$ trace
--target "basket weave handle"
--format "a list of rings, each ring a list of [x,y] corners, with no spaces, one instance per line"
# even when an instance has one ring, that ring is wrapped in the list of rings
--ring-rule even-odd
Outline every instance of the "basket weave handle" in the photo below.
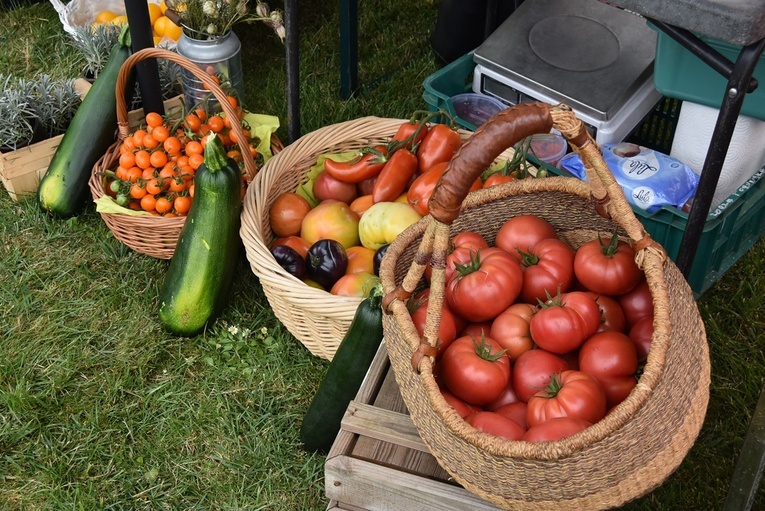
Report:
[[[428,264],[432,269],[426,324],[420,345],[412,357],[412,368],[418,372],[420,361],[425,357],[434,357],[437,352],[437,339],[445,288],[445,264],[449,241],[449,226],[459,215],[461,207],[471,185],[480,175],[503,151],[529,136],[540,133],[547,133],[553,128],[558,130],[581,157],[586,170],[592,199],[596,210],[602,217],[618,219],[633,243],[638,265],[642,267],[642,261],[649,251],[665,260],[667,254],[660,245],[652,240],[632,211],[622,189],[607,166],[597,145],[571,109],[564,105],[552,105],[537,102],[518,104],[495,115],[477,130],[473,136],[465,142],[447,166],[429,201],[429,222],[412,265],[399,286],[384,297],[383,309],[390,312],[390,304],[396,300],[406,300],[415,290]]]
[[[116,100],[116,109],[118,125],[118,135],[121,140],[127,137],[130,131],[127,104],[125,98],[125,90],[131,70],[137,63],[152,58],[160,58],[177,64],[190,72],[207,87],[220,104],[226,115],[232,119],[238,119],[235,109],[227,100],[227,96],[213,78],[201,68],[182,55],[165,49],[152,47],[139,50],[126,59],[119,71],[115,88]],[[257,167],[250,151],[242,148],[241,152],[244,162],[247,182],[251,181],[257,172]],[[245,140],[244,132],[239,122],[231,122],[231,128],[235,135],[237,140]]]

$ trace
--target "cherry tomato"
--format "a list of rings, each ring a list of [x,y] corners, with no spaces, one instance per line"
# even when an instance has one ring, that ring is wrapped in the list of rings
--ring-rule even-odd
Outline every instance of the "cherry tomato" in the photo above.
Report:
[[[555,373],[546,387],[532,396],[528,402],[528,408],[527,421],[529,426],[534,426],[552,418],[561,417],[569,417],[582,419],[594,424],[606,415],[606,395],[603,386],[597,379],[582,371],[569,370],[559,374]]]
[[[599,237],[584,244],[577,249],[574,261],[574,269],[576,277],[580,283],[593,292],[608,295],[620,295],[626,293],[635,287],[640,281],[643,275],[635,261],[635,252],[629,244],[622,240],[621,241],[614,232],[610,242],[606,243]]]
[[[510,360],[495,341],[487,337],[476,339],[467,336],[456,339],[443,353],[440,360],[441,376],[446,387],[459,398],[471,404],[481,405],[489,403],[496,399],[505,389],[510,379]]]
[[[512,385],[520,400],[524,402],[528,402],[529,398],[549,383],[552,374],[559,373],[569,369],[568,365],[562,357],[542,349],[532,349],[522,354],[518,359],[513,366],[512,377]]]
[[[579,360],[580,369],[599,380],[605,389],[609,409],[617,405],[627,397],[636,384],[635,373],[638,367],[638,360],[635,346],[628,336],[619,332],[608,331],[594,334],[580,347]]]

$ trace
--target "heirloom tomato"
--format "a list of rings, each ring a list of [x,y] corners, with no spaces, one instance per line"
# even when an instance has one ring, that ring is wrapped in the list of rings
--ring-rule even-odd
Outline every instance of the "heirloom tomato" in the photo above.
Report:
[[[437,332],[439,342],[438,349],[439,356],[457,337],[465,325],[465,321],[455,315],[444,300],[442,306],[442,312],[440,320],[438,334]],[[424,334],[427,315],[427,309],[430,288],[426,288],[412,297],[408,303],[408,307],[413,323],[421,338]]]
[[[526,252],[530,251],[537,243],[543,239],[552,238],[557,238],[557,233],[551,224],[540,217],[533,215],[519,215],[509,219],[501,226],[496,235],[495,246],[499,247],[515,256],[520,260],[519,250]]]
[[[346,269],[346,274],[361,272],[366,272],[374,275],[374,259],[375,251],[362,246],[353,246],[346,249],[346,251],[348,258],[348,265]]]
[[[304,239],[297,236],[290,236],[286,237],[278,238],[271,243],[271,248],[281,245],[286,245],[295,250],[304,258],[306,257],[308,249],[310,248],[311,243]]]
[[[610,241],[606,243],[599,237],[586,243],[578,248],[574,260],[574,269],[577,280],[590,291],[607,295],[620,295],[626,293],[635,287],[640,281],[643,275],[635,261],[635,252],[629,244],[621,239],[614,233]]]
[[[492,402],[485,405],[483,407],[485,410],[494,411],[508,404],[518,402],[520,401],[513,387],[512,382],[510,381],[500,396]]]
[[[653,298],[647,282],[644,277],[634,288],[625,294],[617,296],[616,299],[620,305],[624,313],[628,327],[630,327],[643,318],[647,316],[653,316]]]
[[[502,394],[508,384],[510,377],[510,361],[498,344],[488,337],[477,339],[465,336],[457,339],[443,352],[440,361],[440,374],[446,387],[459,398],[471,404],[480,405],[490,403]]]
[[[494,436],[516,441],[521,439],[526,431],[525,429],[512,419],[498,413],[486,411],[482,411],[469,416],[465,419],[470,425],[483,432]]]
[[[452,393],[445,389],[440,389],[440,391],[445,400],[463,419],[477,412],[482,411],[481,407],[469,404],[459,398]]]
[[[269,221],[271,228],[276,236],[281,237],[285,237],[297,235],[301,232],[301,226],[304,218],[311,210],[311,206],[305,198],[293,192],[286,192],[279,195],[269,209]]]
[[[617,405],[627,397],[636,384],[635,374],[638,368],[638,360],[635,345],[626,334],[614,331],[599,332],[588,339],[581,347],[579,353],[579,361],[580,369],[599,380],[605,389],[609,409]]]
[[[528,430],[527,415],[528,405],[520,400],[516,402],[508,403],[494,410],[491,410],[512,420],[519,424],[524,430]]]
[[[379,202],[370,207],[362,216],[358,225],[358,232],[362,246],[375,250],[382,246],[390,243],[406,228],[420,220],[420,215],[408,204],[396,202]]]
[[[637,357],[640,362],[645,362],[652,342],[652,338],[654,330],[653,323],[653,316],[647,316],[637,321],[630,329],[628,335],[635,345]]]
[[[548,351],[558,354],[564,354],[576,349],[590,336],[596,331],[599,325],[600,313],[596,303],[593,299],[582,292],[572,292],[541,304],[539,309],[530,320],[530,333],[533,340],[538,346]]]
[[[567,417],[557,417],[528,428],[521,440],[532,442],[542,442],[558,440],[567,437],[584,430],[592,424],[587,421],[582,419]]]
[[[563,417],[579,418],[594,424],[606,415],[606,395],[602,384],[596,379],[588,374],[581,371],[570,370],[559,373],[554,373],[546,387],[532,396],[528,402],[527,422],[530,427],[554,418]]]
[[[447,283],[445,294],[450,306],[456,313],[469,321],[477,322],[491,320],[515,301],[519,294],[522,282],[522,272],[518,263],[511,255],[500,249],[492,247],[475,252],[468,263],[456,266],[456,271]]]
[[[346,203],[334,200],[328,200],[322,202],[306,214],[303,220],[300,237],[312,244],[322,239],[331,239],[337,241],[345,248],[359,244],[359,218]]]
[[[528,402],[529,398],[548,384],[553,374],[562,372],[570,368],[562,357],[542,349],[531,349],[520,356],[513,366],[512,379],[512,384],[519,399],[524,402]]]
[[[347,273],[342,276],[334,283],[329,291],[332,295],[342,296],[366,298],[374,287],[379,283],[379,278],[371,273],[360,271],[362,272]]]
[[[597,302],[589,293],[578,291],[571,291],[560,296],[560,301],[562,305],[572,308],[577,311],[582,318],[585,326],[585,337],[589,337],[597,331],[601,322],[601,312]]]
[[[480,322],[473,322],[467,323],[461,331],[459,335],[462,336],[470,336],[478,338],[482,336],[490,336],[489,334],[491,325],[491,321],[482,321]]]
[[[587,294],[595,300],[600,310],[600,325],[597,332],[611,330],[622,332],[626,331],[626,319],[620,305],[613,297],[599,294],[587,291]]]
[[[574,280],[574,272],[573,268],[574,252],[567,244],[557,238],[546,238],[537,242],[534,246],[527,250],[518,248],[523,272],[523,284],[520,295],[522,300],[527,303],[535,303],[539,300],[543,301],[550,295],[554,295],[559,292],[565,292],[569,290]]]
[[[523,353],[533,348],[534,344],[531,337],[529,329],[529,323],[536,310],[535,306],[523,303],[514,303],[498,315],[493,321],[488,335],[499,343],[506,350],[508,355],[513,362],[517,360]]]
[[[322,201],[332,199],[340,201],[350,205],[358,196],[357,186],[353,183],[349,183],[338,180],[333,177],[326,171],[321,171],[316,177],[313,182],[313,193],[318,201]]]

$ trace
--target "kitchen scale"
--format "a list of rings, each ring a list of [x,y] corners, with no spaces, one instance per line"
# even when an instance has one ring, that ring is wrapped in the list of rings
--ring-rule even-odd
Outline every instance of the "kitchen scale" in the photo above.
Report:
[[[475,67],[472,90],[496,97],[511,105],[529,101],[566,104],[572,108],[599,144],[623,141],[662,97],[653,84],[653,66],[657,35],[647,25],[645,19],[627,11],[612,7],[596,0],[525,0],[474,53]]]

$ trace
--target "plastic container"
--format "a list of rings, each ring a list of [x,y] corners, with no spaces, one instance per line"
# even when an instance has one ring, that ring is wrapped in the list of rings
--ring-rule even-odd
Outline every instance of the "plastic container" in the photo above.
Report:
[[[456,116],[475,126],[479,126],[485,122],[495,114],[507,108],[506,104],[499,100],[490,96],[483,94],[468,92],[451,97],[450,101],[453,107]]]
[[[650,27],[657,31],[658,35],[654,68],[654,84],[657,90],[665,96],[690,101],[719,109],[728,80],[715,71],[705,63],[669,36],[649,23]],[[758,119],[765,120],[765,87],[758,87],[755,91],[746,94],[740,114]],[[718,40],[700,36],[703,41],[733,62],[738,58],[741,48]],[[752,74],[762,84],[765,80],[765,53]]]
[[[691,271],[687,279],[696,299],[707,290],[765,234],[765,169],[761,169],[708,214]],[[625,140],[639,144],[669,154],[681,109],[681,100],[664,97],[656,106],[637,126]],[[445,107],[451,96],[470,89],[475,65],[469,53],[428,77],[424,82],[424,98],[432,111]],[[664,207],[652,215],[636,208],[632,210],[652,237],[664,246],[671,258],[676,259],[688,219],[688,213],[673,207]],[[530,155],[529,159],[554,174],[565,175],[569,174]],[[476,129],[467,122],[459,121],[467,129]]]
[[[568,145],[565,139],[560,135],[556,133],[550,133],[548,134],[536,134],[531,137],[531,145],[529,154],[551,166],[556,166],[560,160],[568,152]],[[526,139],[519,144],[523,144]]]

